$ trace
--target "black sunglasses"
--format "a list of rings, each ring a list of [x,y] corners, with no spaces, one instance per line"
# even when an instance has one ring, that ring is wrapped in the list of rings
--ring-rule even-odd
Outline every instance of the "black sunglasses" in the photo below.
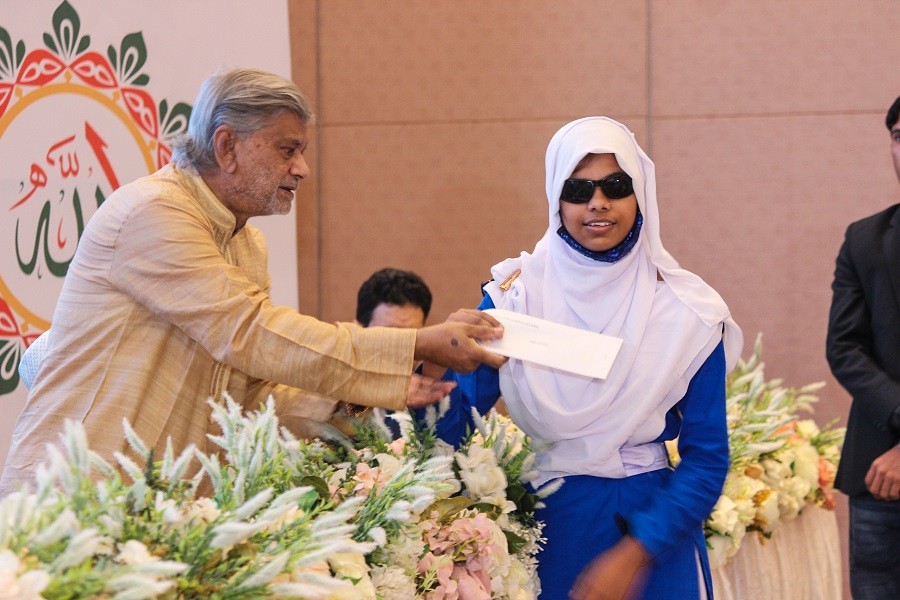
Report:
[[[611,200],[624,198],[634,193],[631,176],[623,172],[617,172],[598,180],[568,178],[564,183],[561,192],[560,200],[578,204],[589,202],[594,194],[596,187],[600,188],[605,197]]]

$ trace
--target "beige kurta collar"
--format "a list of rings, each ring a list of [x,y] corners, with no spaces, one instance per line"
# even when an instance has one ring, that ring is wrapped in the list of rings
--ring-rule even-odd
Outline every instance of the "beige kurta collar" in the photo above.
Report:
[[[235,233],[236,218],[232,212],[216,197],[196,170],[191,167],[178,167],[171,165],[165,168],[171,168],[175,176],[182,180],[191,197],[195,199],[210,220],[214,228],[216,244],[222,249]]]

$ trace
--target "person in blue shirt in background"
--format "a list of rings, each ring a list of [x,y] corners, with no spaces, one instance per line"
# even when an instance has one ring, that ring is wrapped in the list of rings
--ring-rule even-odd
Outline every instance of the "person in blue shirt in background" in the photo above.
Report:
[[[356,322],[365,327],[376,326],[418,328],[425,326],[432,304],[432,293],[422,278],[415,272],[393,268],[383,268],[372,274],[360,287],[357,295]],[[482,398],[482,403],[478,406],[478,398],[471,392],[455,392],[451,404],[452,409],[436,422],[435,431],[437,437],[457,447],[465,436],[474,431],[471,409],[474,405],[482,415],[495,406],[496,398]],[[472,309],[461,309],[452,314],[447,320],[456,320],[478,322],[479,318]],[[483,371],[480,377],[475,379],[461,379],[458,383],[471,386],[473,381],[483,379],[483,385],[496,379],[496,370],[492,371]],[[396,438],[400,435],[399,425],[392,419],[388,418],[385,423]],[[426,418],[426,409],[417,409],[410,412],[415,419],[424,422]],[[451,371],[444,376],[449,380],[456,380],[459,376]],[[468,404],[468,399],[475,399],[475,404]],[[354,412],[355,408],[351,405],[349,411]]]
[[[623,339],[623,345],[605,381],[512,359],[498,369],[482,366],[469,375],[449,374],[426,363],[424,374],[454,378],[459,384],[451,393],[451,407],[439,423],[444,440],[452,442],[470,426],[472,407],[484,414],[502,393],[511,419],[543,448],[536,463],[538,486],[561,476],[565,481],[560,490],[546,498],[536,517],[545,522],[546,545],[538,558],[543,600],[627,598],[679,599],[713,597],[702,524],[719,498],[729,465],[725,402],[725,376],[738,360],[744,339],[722,298],[698,276],[681,268],[661,243],[654,166],[625,125],[604,117],[589,117],[566,124],[553,137],[546,153],[546,192],[549,203],[549,228],[533,250],[494,265],[480,309],[500,308]],[[664,442],[677,438],[681,462],[672,469]],[[467,319],[466,313],[454,313],[450,319]]]

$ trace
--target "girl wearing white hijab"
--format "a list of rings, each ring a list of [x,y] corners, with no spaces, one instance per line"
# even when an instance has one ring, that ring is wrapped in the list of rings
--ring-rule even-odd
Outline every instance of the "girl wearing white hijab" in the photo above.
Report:
[[[742,334],[719,295],[697,276],[681,268],[661,243],[654,166],[624,125],[604,117],[589,117],[566,124],[553,136],[546,154],[546,191],[549,204],[549,227],[532,252],[495,264],[481,309],[493,306],[624,339],[624,343],[606,380],[598,380],[512,359],[497,371],[484,366],[470,376],[461,376],[454,400],[459,415],[474,406],[484,413],[501,391],[512,419],[530,436],[553,445],[538,457],[539,485],[558,477],[566,479],[561,489],[547,498],[537,517],[545,522],[546,547],[539,557],[543,599],[645,598],[712,598],[712,592],[702,525],[718,498],[729,466],[725,409],[725,375],[741,355]],[[676,470],[670,468],[664,442],[678,437],[681,460]]]

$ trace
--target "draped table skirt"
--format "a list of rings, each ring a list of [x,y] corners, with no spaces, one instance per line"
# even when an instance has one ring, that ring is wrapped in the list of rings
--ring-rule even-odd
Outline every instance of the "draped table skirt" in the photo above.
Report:
[[[716,600],[842,600],[843,589],[840,541],[835,512],[810,505],[794,520],[782,522],[770,540],[753,533],[747,533],[737,553],[724,565],[712,570],[713,586]]]

